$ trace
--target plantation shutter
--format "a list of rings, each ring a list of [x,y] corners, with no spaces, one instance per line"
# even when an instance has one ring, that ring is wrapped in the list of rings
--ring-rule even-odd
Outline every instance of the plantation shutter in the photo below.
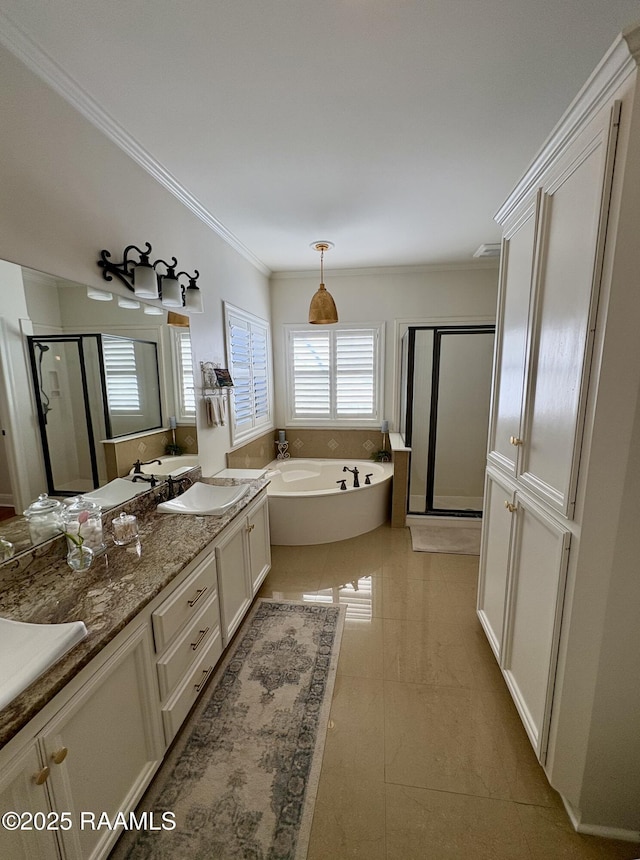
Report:
[[[270,349],[268,323],[242,310],[225,305],[225,312],[227,320],[227,344],[229,368],[234,384],[232,419],[232,440],[234,444],[254,435],[254,431],[271,423],[271,386]]]
[[[354,326],[319,330],[312,328],[290,328],[288,342],[289,384],[291,420],[310,421],[378,421],[380,390],[380,326]]]
[[[179,381],[179,389],[181,408],[181,417],[195,416],[196,409],[195,400],[195,392],[193,372],[190,331],[177,330],[176,336],[177,340],[178,373]]]
[[[136,363],[135,344],[130,340],[107,337],[103,337],[102,342],[107,395],[110,412],[126,413],[140,412],[141,408],[139,387]]]
[[[294,392],[294,412],[297,417],[315,417],[328,418],[331,414],[331,388],[330,384],[331,354],[330,332],[323,330],[319,331],[293,332],[293,370]]]

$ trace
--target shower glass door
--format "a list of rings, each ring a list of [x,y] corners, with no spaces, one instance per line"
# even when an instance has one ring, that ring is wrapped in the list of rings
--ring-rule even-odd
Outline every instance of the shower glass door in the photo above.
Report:
[[[494,326],[429,327],[409,327],[407,334],[405,443],[411,448],[408,512],[414,514],[481,516],[489,413],[494,334]]]

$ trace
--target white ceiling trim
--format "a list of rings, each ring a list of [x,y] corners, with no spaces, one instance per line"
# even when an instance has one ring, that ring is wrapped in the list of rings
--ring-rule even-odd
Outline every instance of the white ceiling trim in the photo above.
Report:
[[[499,256],[487,259],[478,259],[473,262],[465,263],[441,263],[416,265],[358,268],[329,268],[325,265],[325,275],[329,277],[348,277],[401,275],[486,269],[499,270]],[[293,270],[274,271],[271,275],[271,281],[279,280],[296,279],[311,277],[318,277],[319,273],[319,269],[291,271]]]
[[[209,212],[188,189],[183,186],[175,177],[89,96],[87,92],[2,11],[0,11],[0,42],[77,110],[180,201],[185,206],[228,244],[262,273],[268,277],[272,271],[230,231]]]

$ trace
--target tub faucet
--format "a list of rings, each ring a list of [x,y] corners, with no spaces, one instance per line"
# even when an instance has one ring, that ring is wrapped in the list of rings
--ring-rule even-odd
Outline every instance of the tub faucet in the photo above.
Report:
[[[149,465],[155,463],[161,465],[161,460],[157,459],[152,460],[147,462],[143,462],[138,459],[133,465],[134,474],[141,474],[142,472],[141,467],[144,465]]]
[[[350,472],[353,474],[354,478],[353,484],[353,488],[357,488],[360,487],[358,475],[359,475],[359,470],[355,466],[352,470],[346,466],[343,467],[343,472]]]

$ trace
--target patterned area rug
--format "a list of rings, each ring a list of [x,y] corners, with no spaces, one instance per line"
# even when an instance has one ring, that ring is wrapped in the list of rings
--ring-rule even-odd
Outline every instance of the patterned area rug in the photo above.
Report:
[[[114,860],[191,860],[221,858],[228,860],[301,860],[306,856],[346,608],[259,600],[248,618],[179,739],[137,809],[153,811],[158,822],[163,811],[175,812],[176,828],[171,831],[125,833],[110,856]]]
[[[412,541],[412,550],[418,552],[447,553],[479,555],[481,530],[477,527],[425,525],[410,526]]]

